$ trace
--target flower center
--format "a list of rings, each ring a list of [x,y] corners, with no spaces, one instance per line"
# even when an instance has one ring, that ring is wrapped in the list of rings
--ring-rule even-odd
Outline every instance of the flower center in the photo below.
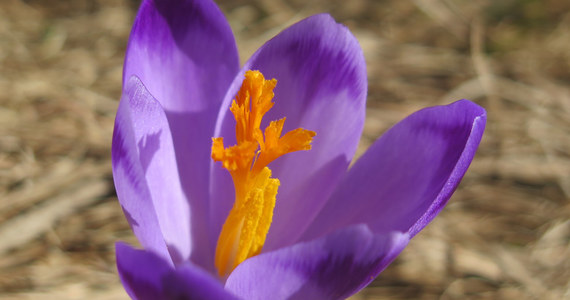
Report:
[[[263,116],[271,109],[274,104],[272,100],[274,96],[273,90],[278,82],[274,79],[266,80],[260,71],[247,71],[241,87],[232,103],[230,110],[233,114],[236,121],[236,145],[225,148],[222,137],[213,138],[212,153],[213,160],[222,162],[223,167],[229,171],[233,179],[235,191],[235,202],[222,228],[217,244],[215,260],[215,265],[221,278],[227,276],[235,267],[248,258],[260,254],[272,221],[278,187],[280,183],[277,178],[271,178],[271,170],[266,166],[272,161],[285,154],[296,151],[311,149],[311,140],[317,133],[300,128],[291,131],[281,136],[285,118],[270,123],[262,133],[260,127]]]

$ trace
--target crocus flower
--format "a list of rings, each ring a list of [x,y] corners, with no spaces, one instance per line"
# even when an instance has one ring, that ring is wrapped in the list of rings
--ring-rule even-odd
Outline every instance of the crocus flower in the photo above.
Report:
[[[211,0],[147,0],[142,3],[131,32],[124,68],[123,92],[116,118],[112,148],[113,172],[118,198],[133,231],[144,249],[137,249],[123,243],[116,243],[118,273],[128,294],[135,299],[338,299],[350,296],[370,283],[441,210],[459,183],[472,159],[484,131],[486,116],[484,109],[466,100],[421,110],[409,116],[386,132],[348,169],[363,128],[367,87],[364,57],[356,39],[347,29],[325,14],[309,17],[283,31],[263,45],[240,69],[235,41],[226,19]]]

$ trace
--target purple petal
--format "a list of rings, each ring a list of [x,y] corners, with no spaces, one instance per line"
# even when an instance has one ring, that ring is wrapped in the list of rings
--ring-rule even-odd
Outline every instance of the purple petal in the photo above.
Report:
[[[127,219],[134,233],[144,247],[157,253],[166,258],[170,257],[164,240],[162,235],[152,199],[145,176],[145,169],[141,161],[137,144],[137,138],[134,131],[131,113],[130,100],[131,96],[136,93],[136,84],[133,88],[131,82],[123,93],[122,100],[120,101],[115,121],[112,145],[112,159],[113,177],[118,198]],[[146,148],[142,148],[143,152]]]
[[[327,236],[308,242],[301,243],[253,257],[240,264],[230,275],[226,283],[226,289],[245,299],[343,299],[353,294],[367,285],[400,253],[407,244],[408,238],[407,234],[394,232],[387,234],[373,234],[366,225],[361,224],[337,231]]]
[[[187,263],[177,268],[174,272],[163,278],[163,284],[165,291],[166,299],[180,299],[203,300],[209,300],[213,299],[220,300],[226,300],[239,299],[224,289],[220,281],[219,281],[207,272],[191,265]]]
[[[336,229],[353,224],[366,223],[374,232],[397,231],[409,232],[411,238],[422,229],[438,214],[449,199],[465,173],[473,157],[482,137],[486,121],[486,114],[483,108],[467,100],[462,100],[446,106],[438,106],[424,109],[413,114],[397,124],[376,141],[349,171],[347,175],[309,229],[304,235],[303,239],[309,240]]]
[[[130,298],[138,300],[185,299],[207,300],[205,299],[236,299],[234,296],[224,290],[221,283],[204,271],[188,263],[174,269],[169,263],[157,255],[149,251],[132,249],[129,245],[122,243],[116,243],[116,250],[117,266],[121,281]]]
[[[245,70],[259,70],[268,78],[277,78],[275,105],[264,119],[263,129],[270,121],[286,117],[284,132],[300,127],[317,132],[312,150],[287,154],[270,165],[274,176],[281,181],[273,221],[264,247],[265,251],[292,244],[300,235],[331,194],[336,184],[341,178],[354,154],[363,127],[367,86],[365,64],[361,48],[356,40],[346,27],[337,23],[328,15],[321,14],[308,18],[286,29],[264,45],[255,53],[236,78],[223,103],[217,125],[217,136],[223,136],[227,145],[235,144],[235,122],[227,108],[241,84]],[[214,198],[217,209],[212,218],[214,231],[218,233],[233,202],[233,187],[226,171],[214,164]]]
[[[210,0],[147,0],[142,3],[133,26],[126,55],[123,80],[125,84],[132,74],[137,76],[146,84],[148,89],[168,112],[199,112],[212,108],[217,109],[229,85],[239,69],[239,60],[235,41],[229,25],[218,7]]]
[[[149,251],[141,250],[137,250],[124,243],[116,243],[116,250],[117,269],[122,283],[126,291],[131,298],[141,300],[150,299],[161,299],[162,293],[162,277],[173,270],[172,266],[161,257]]]
[[[145,248],[150,249],[159,253],[163,253],[165,243],[175,263],[188,259],[191,251],[190,230],[190,208],[183,194],[180,184],[169,125],[160,104],[150,95],[138,78],[133,77],[126,84],[117,114],[113,145],[113,169],[116,188],[119,200],[135,233]]]
[[[163,107],[172,131],[176,159],[184,192],[191,205],[193,236],[204,241],[209,239],[206,228],[208,220],[208,179],[211,139],[217,114],[223,97],[239,68],[239,59],[234,38],[228,23],[217,6],[211,0],[147,0],[142,3],[132,30],[125,60],[124,82],[133,75],[138,76],[153,96]],[[210,261],[209,243],[205,242],[191,255],[194,262]]]

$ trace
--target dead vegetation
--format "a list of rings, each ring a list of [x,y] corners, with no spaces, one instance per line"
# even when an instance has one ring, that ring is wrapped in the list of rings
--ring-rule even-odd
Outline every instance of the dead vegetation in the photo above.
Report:
[[[563,0],[526,0],[486,1],[449,0],[385,1],[362,0],[342,1],[256,1],[218,1],[234,29],[243,61],[266,40],[291,23],[314,13],[328,12],[354,32],[364,49],[369,73],[369,101],[362,150],[390,126],[413,111],[426,106],[448,103],[463,97],[473,100],[488,109],[487,131],[475,161],[447,208],[371,286],[353,299],[561,299],[570,297],[570,85],[570,4]],[[114,267],[114,241],[121,240],[136,244],[114,196],[110,164],[110,145],[114,115],[121,88],[122,61],[129,30],[138,5],[137,1],[85,0],[63,1],[5,0],[0,3],[0,231],[0,297],[4,299],[126,299]]]

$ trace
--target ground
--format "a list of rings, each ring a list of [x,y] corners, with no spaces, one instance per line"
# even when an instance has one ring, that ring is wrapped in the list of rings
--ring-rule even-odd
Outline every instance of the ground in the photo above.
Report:
[[[367,117],[359,154],[389,127],[416,109],[468,97],[488,110],[487,131],[472,166],[446,208],[370,286],[352,298],[359,299],[570,299],[570,58],[570,2],[563,0],[532,0],[478,1],[458,0],[386,1],[362,0],[340,1],[227,0],[218,2],[235,32],[243,63],[262,43],[288,25],[314,13],[327,12],[351,29],[361,44],[367,61],[369,88]],[[114,261],[114,241],[121,240],[137,244],[118,205],[112,182],[110,152],[113,121],[121,91],[122,61],[130,29],[139,1],[106,0],[41,1],[3,0],[0,4],[0,193],[0,299],[127,299],[117,277]]]

